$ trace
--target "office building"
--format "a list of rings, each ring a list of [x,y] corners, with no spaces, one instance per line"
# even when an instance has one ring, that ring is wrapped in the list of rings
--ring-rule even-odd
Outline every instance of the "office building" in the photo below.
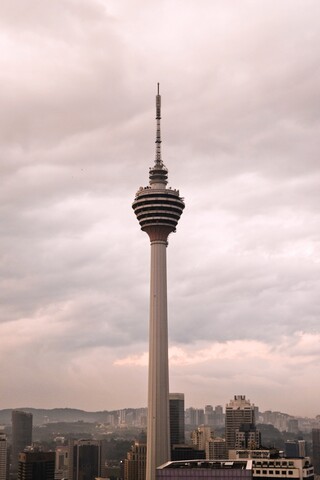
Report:
[[[9,464],[8,466],[7,449],[7,439],[5,434],[0,432],[0,480],[7,480],[8,470]]]
[[[168,462],[157,469],[157,480],[184,480],[182,479],[195,480],[199,479],[203,480],[207,479],[224,480],[252,480],[252,461],[226,461],[190,460],[192,461]]]
[[[173,445],[181,445],[185,443],[185,425],[184,402],[184,393],[169,393],[169,401],[170,423],[170,445],[172,451]]]
[[[289,440],[285,441],[285,446],[284,453],[285,451],[285,456],[289,458],[294,458],[305,457],[306,455],[306,444],[305,440]]]
[[[100,442],[95,440],[80,439],[82,440],[69,440],[69,455],[68,476],[68,480],[94,480],[95,478],[100,476],[101,468],[101,449]]]
[[[18,480],[54,480],[55,462],[55,452],[26,451],[19,454],[18,471]]]
[[[147,480],[155,480],[156,467],[169,460],[170,456],[169,413],[168,335],[167,310],[167,288],[166,251],[169,233],[175,232],[177,224],[185,206],[178,190],[167,188],[168,171],[161,158],[161,139],[160,130],[161,108],[161,97],[158,90],[156,97],[156,119],[157,123],[156,140],[156,153],[154,166],[149,170],[149,186],[140,188],[137,192],[132,206],[139,222],[141,229],[148,234],[151,245],[150,311],[149,340],[149,366],[148,399],[147,446]]]
[[[316,475],[320,475],[320,428],[315,428],[317,429],[312,429],[312,446],[313,454],[312,456],[315,473]]]
[[[22,411],[17,410],[13,410],[12,413],[12,471],[16,472],[18,468],[19,453],[23,451],[26,447],[32,445],[32,426],[33,418],[32,414]]]
[[[235,448],[236,444],[236,432],[241,427],[245,425],[255,425],[254,410],[254,405],[249,402],[244,395],[235,395],[233,400],[232,400],[226,405],[225,420],[225,429],[226,445],[227,451]]]
[[[124,462],[124,480],[146,480],[146,466],[147,452],[147,448],[146,444],[138,443],[140,442],[135,442],[132,446],[130,452],[127,453],[127,457]]]

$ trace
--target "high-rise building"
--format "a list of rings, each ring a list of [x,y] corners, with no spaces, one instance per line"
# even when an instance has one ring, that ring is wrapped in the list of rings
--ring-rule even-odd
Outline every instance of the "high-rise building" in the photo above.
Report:
[[[18,480],[54,480],[55,464],[55,452],[26,451],[19,454],[18,471]]]
[[[6,480],[7,478],[8,471],[7,452],[7,439],[5,434],[4,433],[0,433],[0,480]]]
[[[17,410],[13,410],[12,413],[12,471],[16,472],[18,468],[19,453],[23,451],[26,447],[32,445],[32,424],[33,418],[32,414],[22,411]]]
[[[124,462],[124,480],[146,480],[146,460],[147,456],[146,453],[147,449],[146,444],[138,443],[140,442],[135,442],[132,446],[130,452],[127,453],[127,458]]]
[[[101,446],[99,441],[83,439],[84,440],[69,440],[69,455],[68,476],[68,480],[94,480],[94,478],[100,476],[101,466]]]
[[[255,425],[254,410],[254,405],[249,402],[244,395],[235,395],[233,400],[232,400],[226,405],[225,428],[226,445],[227,451],[236,448],[236,431],[243,425],[247,424],[251,425]]]
[[[306,444],[305,440],[289,440],[285,441],[285,456],[289,458],[301,458],[306,456]]]
[[[163,480],[186,479],[190,480],[197,479],[202,480],[206,479],[223,480],[252,480],[252,462],[240,460],[234,461],[223,461],[193,460],[187,461],[179,461],[169,462],[157,469],[157,480]]]
[[[137,192],[132,206],[143,231],[149,235],[151,246],[150,312],[149,341],[149,366],[148,399],[147,446],[147,480],[155,480],[156,467],[170,460],[169,415],[168,341],[166,251],[169,233],[175,232],[177,224],[185,206],[178,190],[167,188],[168,171],[161,158],[161,139],[160,130],[161,108],[161,97],[158,90],[156,97],[156,117],[157,123],[155,164],[149,171],[149,186],[140,188]]]
[[[312,429],[312,446],[313,454],[312,456],[315,474],[320,475],[320,429],[318,428],[314,428],[316,429]]]
[[[170,441],[171,449],[172,451],[173,445],[180,445],[185,443],[185,429],[184,406],[184,393],[170,393],[169,396],[170,425]]]

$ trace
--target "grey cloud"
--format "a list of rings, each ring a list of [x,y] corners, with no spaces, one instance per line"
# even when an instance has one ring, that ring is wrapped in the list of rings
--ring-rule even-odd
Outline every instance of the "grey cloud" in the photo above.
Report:
[[[148,169],[154,158],[154,98],[156,82],[160,80],[163,104],[163,158],[169,169],[170,186],[179,188],[187,202],[177,233],[169,238],[168,264],[170,343],[191,348],[199,341],[260,340],[276,349],[280,337],[293,335],[300,331],[318,333],[319,264],[319,132],[318,111],[319,5],[316,1],[252,2],[196,2],[94,1],[32,2],[2,2],[0,21],[3,30],[1,64],[0,162],[2,181],[0,193],[0,241],[1,327],[12,344],[9,363],[15,367],[17,383],[26,373],[22,364],[27,357],[31,369],[36,367],[35,392],[47,374],[38,364],[45,363],[49,373],[55,371],[58,356],[68,370],[65,384],[55,385],[63,403],[76,402],[86,383],[100,375],[115,389],[99,387],[100,396],[107,395],[114,407],[120,407],[125,391],[122,368],[114,366],[115,359],[144,352],[147,343],[149,254],[148,237],[140,231],[130,206],[137,188],[148,183]],[[219,384],[223,402],[233,395],[227,381],[239,386],[228,361],[217,368],[205,366],[202,378],[174,367],[172,374],[173,383],[198,403]],[[139,369],[131,376],[142,388],[134,394],[136,405],[145,404],[145,369]],[[6,407],[19,392],[9,368],[2,376],[4,387],[12,391],[3,401]],[[248,389],[264,401],[259,365],[248,380]],[[48,328],[47,340],[44,345],[42,331],[17,348],[24,335],[14,334],[15,324],[24,332]],[[266,407],[280,409],[281,395],[276,391]],[[310,381],[318,375],[316,364],[307,365]],[[291,366],[279,370],[275,384],[279,385]],[[272,386],[272,374],[265,367],[261,374]],[[41,394],[42,407],[51,402]],[[93,399],[83,402],[97,409]],[[296,389],[293,380],[287,388]],[[211,374],[214,382],[206,382]]]

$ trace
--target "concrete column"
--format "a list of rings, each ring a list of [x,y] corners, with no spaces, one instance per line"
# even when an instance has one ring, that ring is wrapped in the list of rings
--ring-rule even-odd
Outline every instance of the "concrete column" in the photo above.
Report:
[[[149,338],[149,373],[148,396],[148,421],[147,444],[147,463],[146,480],[155,480],[156,468],[162,464],[170,460],[169,403],[168,347],[167,302],[166,250],[167,242],[162,240],[155,240],[151,242],[151,271],[150,294],[150,315]]]

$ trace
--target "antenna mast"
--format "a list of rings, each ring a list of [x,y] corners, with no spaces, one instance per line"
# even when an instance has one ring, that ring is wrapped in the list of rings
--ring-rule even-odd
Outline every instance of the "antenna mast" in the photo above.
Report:
[[[157,122],[156,137],[156,142],[155,140],[156,146],[156,154],[155,163],[158,164],[162,164],[161,155],[161,132],[160,128],[161,112],[161,97],[159,91],[159,82],[157,85],[156,106],[156,118]]]

